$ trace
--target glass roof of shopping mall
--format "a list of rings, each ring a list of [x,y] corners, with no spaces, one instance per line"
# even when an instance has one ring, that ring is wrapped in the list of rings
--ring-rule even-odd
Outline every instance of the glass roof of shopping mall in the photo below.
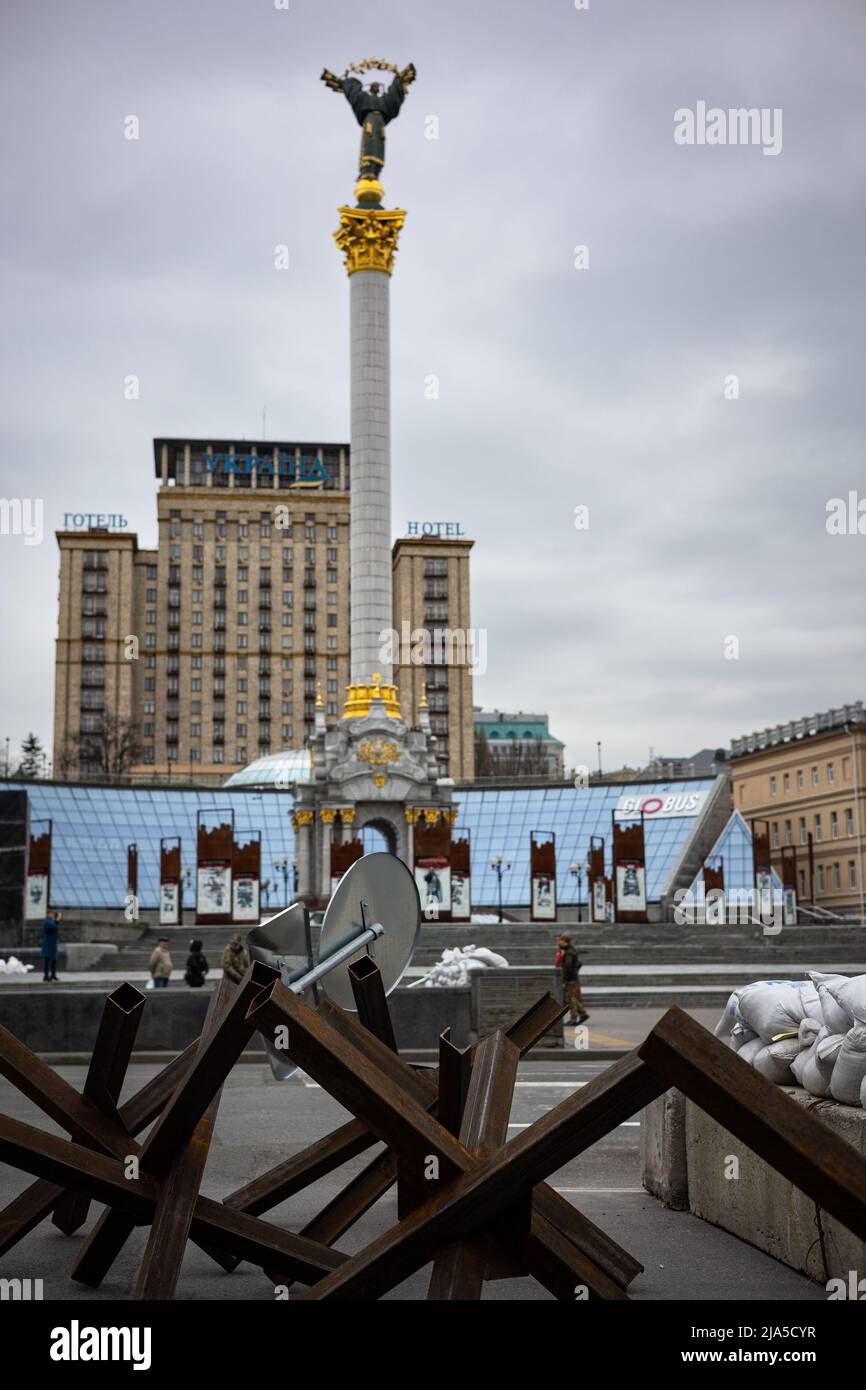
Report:
[[[121,907],[126,894],[126,846],[135,841],[139,852],[139,896],[144,909],[157,906],[160,837],[181,836],[183,866],[194,866],[197,811],[234,808],[236,835],[262,830],[262,878],[278,879],[273,860],[295,854],[290,817],[294,800],[288,791],[232,787],[213,789],[47,783],[0,782],[0,788],[27,789],[31,799],[31,820],[53,820],[52,903],[62,907]],[[496,854],[513,861],[502,887],[505,903],[529,903],[529,832],[556,834],[558,898],[563,905],[577,902],[578,884],[568,868],[573,861],[586,862],[593,834],[605,839],[606,871],[610,874],[611,818],[621,796],[660,798],[673,793],[710,792],[716,780],[695,778],[668,783],[655,782],[533,788],[455,788],[454,799],[460,809],[455,831],[470,830],[473,905],[493,905],[497,899],[497,881],[489,862]],[[693,814],[645,820],[648,899],[657,900],[664,891],[698,818]],[[366,849],[382,848],[375,831],[368,829],[362,833]],[[583,874],[582,901],[587,899],[587,882]],[[283,899],[280,880],[277,901]]]
[[[705,861],[712,869],[723,868],[725,892],[734,891],[753,890],[755,886],[754,876],[751,832],[741,813],[735,809]],[[699,884],[703,882],[703,869],[700,869],[691,886],[692,892],[697,891]],[[781,891],[782,885],[776,870],[772,868],[773,886]]]
[[[308,749],[288,749],[260,757],[229,777],[224,784],[227,787],[275,787],[282,790],[289,790],[295,782],[309,778],[311,766],[311,757]]]

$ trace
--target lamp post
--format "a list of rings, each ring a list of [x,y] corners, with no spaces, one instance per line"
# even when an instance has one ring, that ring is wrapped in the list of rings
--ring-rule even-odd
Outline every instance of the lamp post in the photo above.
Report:
[[[577,913],[577,920],[579,924],[582,920],[582,881],[585,864],[581,861],[575,861],[569,867],[569,871],[577,880],[578,890]]]
[[[512,862],[510,859],[504,861],[501,855],[497,855],[490,862],[490,868],[496,873],[498,882],[498,900],[499,922],[502,923],[503,919],[502,890],[502,883],[503,875],[511,870]]]

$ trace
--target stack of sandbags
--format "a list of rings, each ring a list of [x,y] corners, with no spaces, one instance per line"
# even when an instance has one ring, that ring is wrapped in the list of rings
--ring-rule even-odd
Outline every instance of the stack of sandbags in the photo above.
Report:
[[[508,964],[506,958],[484,947],[479,948],[472,945],[462,948],[452,948],[443,950],[441,958],[421,980],[412,983],[429,987],[460,987],[468,984],[471,974],[490,968],[507,968]]]
[[[798,1084],[812,1095],[866,1108],[866,975],[854,977],[809,971],[809,981],[762,981],[733,992],[715,1031],[717,1037],[727,1038],[740,1056],[762,1074],[779,1084]]]
[[[792,1065],[801,1050],[801,1026],[809,1019],[818,1031],[822,1024],[819,995],[811,981],[757,981],[733,993],[715,1030],[716,1036],[728,1038],[739,1055],[761,1074],[778,1084],[794,1084]]]

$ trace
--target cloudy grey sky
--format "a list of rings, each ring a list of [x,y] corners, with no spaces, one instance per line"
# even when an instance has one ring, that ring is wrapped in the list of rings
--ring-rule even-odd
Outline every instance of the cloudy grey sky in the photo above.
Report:
[[[598,738],[608,767],[727,743],[732,735],[863,696],[864,536],[828,536],[826,499],[866,488],[864,473],[864,8],[859,1],[592,0],[583,12],[570,0],[365,0],[290,0],[286,11],[269,0],[5,1],[2,22],[2,496],[44,496],[47,536],[41,547],[0,536],[3,673],[0,737],[51,736],[57,569],[54,529],[68,510],[125,512],[145,545],[156,539],[151,440],[155,435],[258,436],[264,404],[269,438],[348,439],[348,284],[330,234],[353,187],[358,133],[348,106],[317,79],[369,54],[418,67],[418,79],[389,138],[385,202],[409,209],[392,290],[394,531],[411,518],[457,519],[475,539],[472,624],[488,631],[488,672],[475,683],[478,704],[547,711],[572,763],[594,763]],[[697,105],[782,109],[782,153],[770,158],[757,146],[679,146],[674,141],[674,111]],[[289,244],[290,270],[274,270],[275,244]],[[124,376],[140,376],[141,399],[124,400]],[[139,117],[140,140],[124,140],[124,117]],[[589,507],[589,530],[574,529],[576,506]],[[575,246],[589,247],[589,269],[575,270]],[[428,375],[440,377],[440,399],[424,398]],[[739,377],[739,400],[724,399],[727,376]],[[726,637],[739,638],[739,660],[724,659]],[[429,115],[439,117],[439,140],[425,138]]]

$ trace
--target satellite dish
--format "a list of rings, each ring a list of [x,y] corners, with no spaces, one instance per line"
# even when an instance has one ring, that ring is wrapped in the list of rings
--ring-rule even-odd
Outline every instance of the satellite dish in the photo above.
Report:
[[[382,925],[383,933],[323,978],[321,984],[328,997],[343,1008],[354,1011],[355,1005],[348,972],[349,965],[368,953],[380,970],[385,993],[389,994],[396,988],[413,958],[421,926],[421,903],[414,877],[402,860],[387,852],[365,854],[353,863],[341,878],[325,914],[319,945],[319,966],[331,955],[375,923]]]
[[[247,947],[251,959],[281,970],[286,983],[302,975],[311,969],[313,965],[309,915],[302,903],[295,903],[250,930],[247,935]]]

